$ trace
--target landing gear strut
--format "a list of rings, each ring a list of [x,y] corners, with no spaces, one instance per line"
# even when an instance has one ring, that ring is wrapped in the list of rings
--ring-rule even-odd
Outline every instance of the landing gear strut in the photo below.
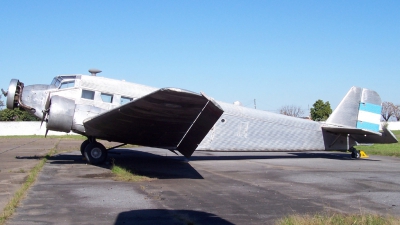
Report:
[[[351,153],[351,158],[354,159],[359,159],[361,156],[360,150],[358,150],[353,147],[352,146],[349,150]]]
[[[97,165],[105,162],[105,161],[107,157],[107,151],[105,147],[100,143],[98,142],[93,138],[89,138],[89,139],[84,141],[81,145],[81,153],[86,159],[90,164]]]

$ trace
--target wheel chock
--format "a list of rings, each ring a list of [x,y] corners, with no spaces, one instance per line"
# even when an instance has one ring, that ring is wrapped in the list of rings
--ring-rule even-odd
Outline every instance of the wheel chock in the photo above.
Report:
[[[369,157],[364,151],[360,150],[360,158],[368,158]]]

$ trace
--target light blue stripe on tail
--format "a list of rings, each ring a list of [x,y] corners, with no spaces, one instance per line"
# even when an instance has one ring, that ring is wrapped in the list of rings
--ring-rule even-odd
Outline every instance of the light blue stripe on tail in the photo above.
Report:
[[[359,110],[362,111],[370,112],[375,114],[379,114],[380,115],[381,113],[381,109],[383,108],[379,105],[377,105],[369,103],[360,103]]]
[[[379,132],[379,126],[380,128],[379,124],[368,123],[368,122],[357,121],[357,128],[362,129],[371,130],[369,131]]]

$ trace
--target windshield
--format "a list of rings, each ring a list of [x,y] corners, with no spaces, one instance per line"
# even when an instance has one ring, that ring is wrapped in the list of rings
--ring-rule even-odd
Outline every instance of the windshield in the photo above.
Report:
[[[71,81],[69,81],[61,82],[61,84],[59,88],[60,89],[68,88],[73,87],[74,87],[75,81],[73,80]]]
[[[52,85],[56,87],[58,87],[61,82],[59,78],[60,77],[56,77],[52,80],[51,85]]]
[[[76,76],[57,76],[52,80],[51,85],[56,86],[54,87],[62,89],[65,88],[74,87]]]

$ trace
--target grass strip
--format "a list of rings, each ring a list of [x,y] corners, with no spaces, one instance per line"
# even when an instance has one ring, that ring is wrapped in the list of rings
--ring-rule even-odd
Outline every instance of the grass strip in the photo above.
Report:
[[[344,224],[361,225],[400,225],[400,219],[392,216],[384,216],[369,214],[352,215],[338,214],[334,214],[322,213],[324,214],[306,215],[291,215],[278,220],[277,219],[276,225],[340,225]]]
[[[367,154],[374,155],[389,156],[396,157],[400,157],[400,143],[395,143],[391,144],[376,144],[365,146],[361,145],[355,147],[359,150],[362,150],[366,152]],[[396,137],[399,141],[400,139],[400,131],[392,131],[392,132]]]
[[[365,151],[367,154],[372,155],[388,156],[395,157],[400,157],[400,144],[398,143],[394,143],[396,144],[375,144],[371,146],[357,146],[357,149]]]
[[[36,180],[39,173],[42,169],[50,156],[52,156],[55,152],[56,147],[52,149],[51,149],[49,153],[48,153],[45,158],[44,156],[37,165],[30,170],[25,182],[22,185],[15,193],[14,195],[5,207],[3,212],[0,217],[0,225],[4,225],[7,219],[11,217],[15,211],[15,210],[21,201],[25,196],[28,190]]]
[[[121,181],[132,182],[149,181],[154,179],[144,176],[135,174],[135,173],[130,170],[120,166],[117,165],[116,166],[114,162],[111,169],[111,172],[115,174],[115,180]]]

